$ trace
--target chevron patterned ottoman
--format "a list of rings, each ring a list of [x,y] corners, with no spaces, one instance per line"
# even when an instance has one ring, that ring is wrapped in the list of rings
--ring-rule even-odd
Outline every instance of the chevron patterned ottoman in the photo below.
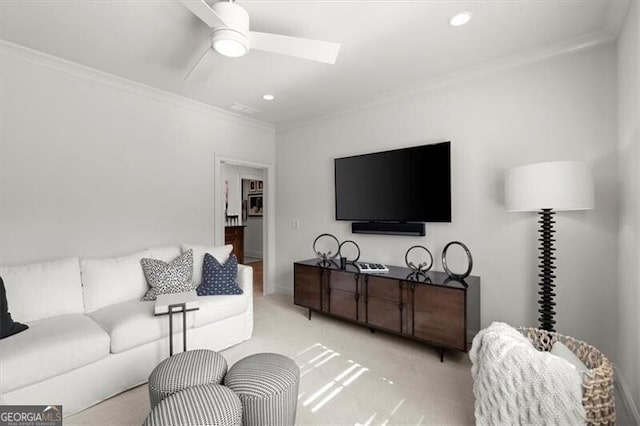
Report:
[[[240,360],[230,368],[224,380],[224,384],[238,395],[242,403],[243,411],[243,426],[289,426],[295,424],[298,391],[300,372],[298,367],[292,359],[282,355],[271,353],[262,353],[249,356]]]
[[[219,384],[206,384],[179,391],[167,397],[155,406],[144,422],[143,426],[242,426],[242,405],[237,395],[229,389]]]
[[[227,371],[227,363],[223,356],[214,351],[200,349],[183,352],[169,357],[156,366],[150,375],[148,383],[151,406],[152,410],[160,401],[181,390],[205,384],[220,384]]]

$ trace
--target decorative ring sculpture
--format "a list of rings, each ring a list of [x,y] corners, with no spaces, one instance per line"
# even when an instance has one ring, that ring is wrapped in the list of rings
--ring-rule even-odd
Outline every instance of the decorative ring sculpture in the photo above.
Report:
[[[350,243],[354,245],[357,251],[357,255],[353,260],[349,260],[347,259],[346,263],[352,263],[352,264],[358,261],[360,257],[361,252],[359,247],[354,241],[350,240],[346,240],[340,244],[339,247],[338,252],[342,259],[343,256],[342,253],[343,246],[347,243]]]
[[[431,283],[432,281],[430,277],[424,272],[418,271],[414,271],[407,275],[406,280],[409,281],[414,281],[420,283]]]
[[[449,285],[452,283],[456,283],[461,285],[465,287],[466,288],[468,288],[468,285],[465,280],[460,278],[449,277],[443,281],[444,286],[445,285]]]
[[[426,247],[418,245],[416,245],[409,248],[405,254],[405,262],[408,268],[417,273],[423,274],[430,270],[433,265],[433,257],[430,251]],[[428,262],[420,262],[417,266],[411,261],[409,261],[409,253],[415,249],[422,249],[427,253],[428,257]]]
[[[320,258],[323,264],[331,262],[338,256],[340,247],[340,243],[334,235],[326,233],[322,233],[316,238],[313,243],[313,250],[316,256]],[[316,247],[317,242],[324,237],[331,239],[335,241],[336,250],[332,255],[332,251],[330,250],[325,253],[319,251]]]
[[[442,264],[445,271],[449,277],[456,279],[463,279],[469,276],[472,270],[473,264],[473,260],[470,252],[466,245],[458,241],[452,241],[447,244],[444,248],[442,254]],[[458,245],[463,248],[466,253],[468,262],[468,267],[466,271],[462,274],[458,274],[454,273],[448,268],[446,260],[447,249],[452,245]]]

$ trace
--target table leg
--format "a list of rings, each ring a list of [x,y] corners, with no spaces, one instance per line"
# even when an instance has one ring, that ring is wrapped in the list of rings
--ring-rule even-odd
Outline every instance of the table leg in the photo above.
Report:
[[[186,325],[187,321],[186,310],[186,305],[183,309],[183,352],[187,352],[187,329]]]
[[[173,304],[168,306],[169,318],[169,340],[170,356],[174,355],[173,354],[173,314],[181,311],[177,310],[181,307],[183,315],[183,350],[186,351],[186,303],[179,303],[177,304]]]

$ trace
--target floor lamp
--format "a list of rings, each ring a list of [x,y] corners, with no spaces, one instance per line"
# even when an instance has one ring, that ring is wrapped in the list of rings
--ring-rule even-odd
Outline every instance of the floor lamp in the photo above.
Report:
[[[539,286],[540,328],[549,331],[555,331],[554,290],[554,259],[553,234],[555,233],[553,215],[558,211],[593,209],[594,205],[593,180],[590,169],[585,163],[577,161],[558,161],[532,164],[513,168],[505,173],[505,203],[508,211],[523,212],[539,211],[540,219],[539,239],[540,243]]]

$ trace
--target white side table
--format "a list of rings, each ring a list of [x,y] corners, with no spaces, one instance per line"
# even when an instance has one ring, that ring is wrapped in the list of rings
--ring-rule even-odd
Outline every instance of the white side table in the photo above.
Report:
[[[173,356],[173,314],[182,312],[183,316],[183,351],[187,351],[187,337],[186,328],[187,321],[186,312],[195,311],[199,310],[199,301],[195,290],[187,292],[157,295],[154,312],[154,316],[169,315],[169,340],[170,356]]]

